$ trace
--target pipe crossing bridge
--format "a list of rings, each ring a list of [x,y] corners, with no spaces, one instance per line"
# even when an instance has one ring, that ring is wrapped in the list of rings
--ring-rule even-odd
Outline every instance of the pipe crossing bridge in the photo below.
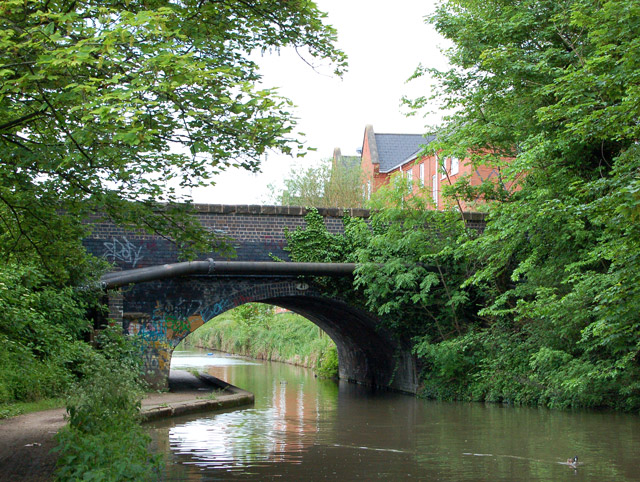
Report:
[[[177,249],[171,242],[148,233],[126,231],[97,216],[92,221],[92,233],[84,242],[89,252],[113,262],[117,271],[103,275],[102,282],[109,295],[110,318],[121,324],[125,333],[138,336],[148,382],[157,387],[166,386],[172,352],[181,340],[219,314],[249,302],[261,302],[285,308],[301,315],[313,322],[329,335],[337,346],[340,378],[358,383],[410,392],[417,391],[417,379],[415,361],[408,348],[408,340],[398,340],[380,326],[380,321],[375,315],[327,293],[323,286],[313,281],[318,276],[351,277],[356,265],[348,263],[310,263],[272,262],[271,255],[288,260],[284,228],[291,230],[305,226],[304,217],[307,212],[304,208],[269,206],[196,205],[198,219],[203,226],[227,237],[233,242],[238,261],[222,260],[213,253],[198,261],[179,263]],[[341,233],[344,210],[319,208],[329,232]],[[368,210],[351,209],[346,213],[355,217],[368,217]],[[468,223],[482,225],[484,220],[470,216]]]

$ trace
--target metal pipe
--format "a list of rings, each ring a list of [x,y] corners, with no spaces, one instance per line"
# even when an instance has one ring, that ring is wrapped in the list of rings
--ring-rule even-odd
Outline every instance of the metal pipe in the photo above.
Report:
[[[216,261],[209,259],[205,261],[196,261],[168,264],[130,270],[109,273],[102,276],[101,283],[103,288],[114,288],[132,283],[137,283],[189,275],[224,275],[247,276],[300,276],[304,275],[315,276],[347,276],[352,275],[356,267],[356,263],[312,263],[278,262],[228,261]]]

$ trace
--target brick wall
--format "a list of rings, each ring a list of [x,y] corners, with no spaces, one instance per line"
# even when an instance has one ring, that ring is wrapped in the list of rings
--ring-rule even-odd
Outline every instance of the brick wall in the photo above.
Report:
[[[271,254],[283,259],[288,259],[288,253],[284,249],[286,242],[284,231],[285,227],[291,230],[305,225],[304,217],[308,212],[307,208],[280,206],[237,205],[195,205],[197,216],[203,226],[229,240],[235,249],[237,257],[231,259],[239,261],[272,261]],[[127,231],[95,216],[91,221],[94,226],[91,235],[83,242],[91,253],[113,262],[122,269],[129,269],[178,262],[178,252],[173,243],[158,236],[140,231]],[[343,231],[342,217],[346,211],[335,208],[319,208],[319,212],[324,218],[328,230],[333,233],[339,233]],[[347,213],[354,217],[368,218],[369,211],[362,209],[348,209]],[[203,253],[202,258],[226,259],[215,253]]]
[[[202,225],[228,239],[235,249],[237,257],[232,259],[239,261],[272,261],[271,254],[282,259],[289,259],[288,254],[284,249],[286,242],[284,231],[285,227],[291,230],[305,225],[304,217],[308,212],[307,208],[280,206],[237,205],[195,205],[197,216]],[[92,254],[114,262],[121,269],[131,269],[177,262],[179,253],[173,243],[158,236],[140,231],[127,231],[95,216],[92,220],[94,227],[92,233],[83,243]],[[337,208],[319,208],[319,213],[324,217],[327,228],[331,233],[343,233],[342,217],[345,211]],[[469,226],[480,230],[484,229],[484,216],[478,213],[465,213]],[[368,218],[370,213],[364,209],[350,209],[346,211],[352,217]],[[218,260],[225,259],[215,253],[203,253],[200,259],[213,258]]]

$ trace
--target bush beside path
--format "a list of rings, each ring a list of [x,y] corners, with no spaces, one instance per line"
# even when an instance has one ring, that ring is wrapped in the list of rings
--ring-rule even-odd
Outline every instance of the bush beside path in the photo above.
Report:
[[[56,445],[55,434],[66,425],[65,408],[57,408],[12,417],[0,421],[0,479],[15,482],[36,482],[52,480],[56,468],[57,454],[51,452]],[[198,378],[187,372],[175,370],[171,374],[170,386],[172,391],[150,393],[143,399],[141,414],[143,419],[156,419],[214,408],[221,409],[254,403],[252,394],[212,378]]]

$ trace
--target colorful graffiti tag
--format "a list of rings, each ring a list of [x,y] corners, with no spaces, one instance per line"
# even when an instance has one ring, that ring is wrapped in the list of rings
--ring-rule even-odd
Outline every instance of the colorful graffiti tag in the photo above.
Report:
[[[186,297],[180,297],[172,298],[169,294],[165,299],[155,301],[148,313],[138,313],[139,317],[133,317],[125,326],[125,330],[129,335],[136,336],[146,372],[150,379],[163,380],[168,376],[170,366],[171,354],[180,341],[208,321],[226,311],[249,302],[255,301],[256,294],[251,289],[229,292],[226,297],[206,301],[206,296],[201,299],[190,299]]]

